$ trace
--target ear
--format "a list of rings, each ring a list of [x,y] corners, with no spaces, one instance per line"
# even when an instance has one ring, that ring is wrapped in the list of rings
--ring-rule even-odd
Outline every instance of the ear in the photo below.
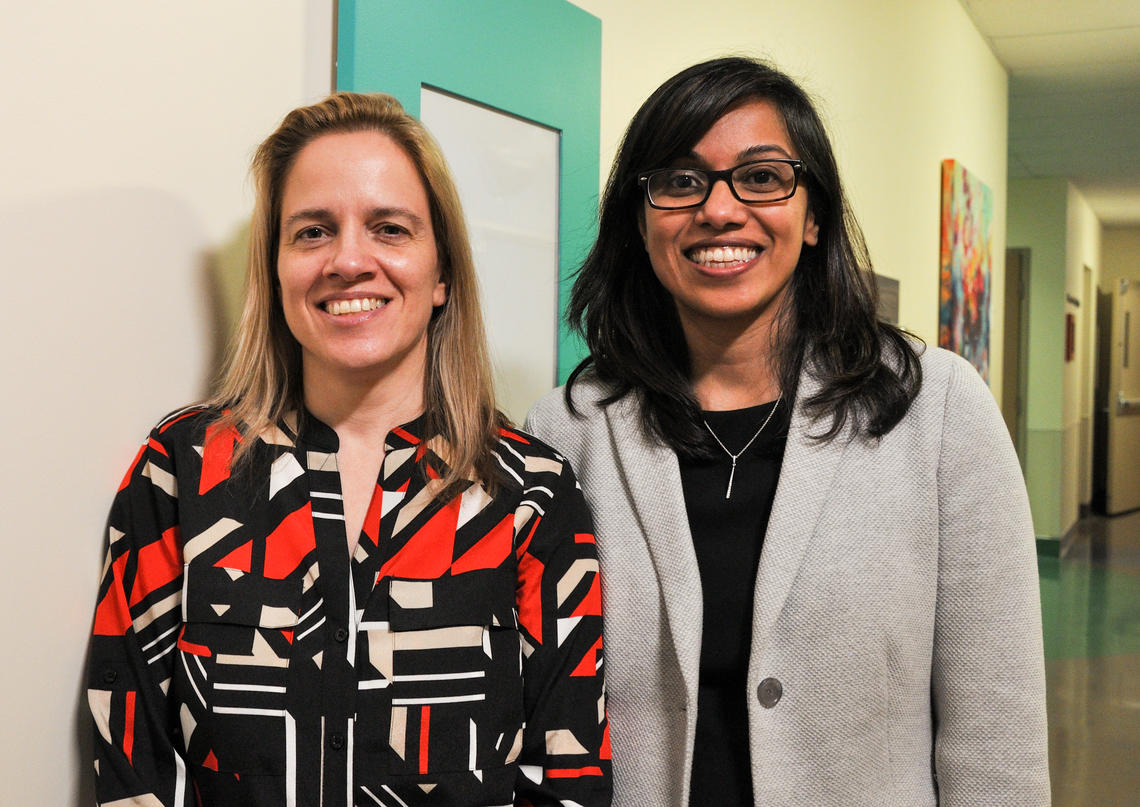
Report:
[[[433,307],[438,307],[442,305],[447,301],[448,295],[448,284],[441,279],[435,286],[432,293],[432,303]]]
[[[813,212],[809,209],[806,214],[803,236],[803,244],[810,246],[815,246],[818,244],[819,232],[819,227],[815,220]]]

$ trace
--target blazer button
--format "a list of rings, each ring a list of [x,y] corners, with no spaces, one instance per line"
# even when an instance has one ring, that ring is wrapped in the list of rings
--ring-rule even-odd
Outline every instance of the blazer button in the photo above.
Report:
[[[758,689],[758,699],[761,705],[765,708],[772,708],[778,703],[782,696],[782,684],[777,678],[769,677],[760,682]]]

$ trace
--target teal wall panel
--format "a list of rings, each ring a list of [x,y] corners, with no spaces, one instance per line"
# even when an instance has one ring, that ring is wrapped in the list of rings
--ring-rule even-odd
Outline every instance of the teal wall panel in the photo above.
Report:
[[[581,263],[595,238],[599,169],[601,21],[565,0],[340,0],[338,14],[337,89],[367,92],[387,92],[397,97],[412,114],[418,115],[421,85],[428,85],[561,131],[559,298],[560,322],[558,376],[562,382],[585,353],[581,342],[569,333],[560,314],[565,311],[573,273]]]

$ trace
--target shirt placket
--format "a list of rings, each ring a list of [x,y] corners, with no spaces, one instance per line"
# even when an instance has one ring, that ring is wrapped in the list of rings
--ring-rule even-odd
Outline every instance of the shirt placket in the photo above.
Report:
[[[304,441],[305,463],[308,472],[314,531],[325,607],[325,618],[319,692],[304,694],[320,700],[320,789],[323,807],[335,807],[352,804],[352,768],[356,681],[355,661],[356,633],[355,607],[347,547],[342,493],[336,457],[337,441],[331,429],[318,423],[316,439]]]

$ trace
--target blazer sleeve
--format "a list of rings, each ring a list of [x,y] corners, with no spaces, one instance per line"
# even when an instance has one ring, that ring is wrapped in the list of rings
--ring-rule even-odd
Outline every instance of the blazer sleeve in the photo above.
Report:
[[[523,672],[526,718],[516,791],[516,806],[542,807],[575,804],[585,807],[605,807],[611,799],[611,767],[605,702],[600,581],[595,539],[587,505],[568,464],[564,463],[550,496],[519,538],[517,606],[524,641]]]
[[[932,699],[935,723],[934,763],[941,807],[1003,806],[1032,807],[1050,804],[1041,613],[1034,534],[1023,477],[1006,428],[990,392],[974,369],[961,360],[954,363],[948,384],[938,474],[939,522],[939,567],[932,664]]]
[[[88,700],[95,730],[96,795],[100,804],[123,803],[185,807],[193,803],[186,787],[185,767],[178,738],[178,720],[167,697],[175,667],[181,622],[182,547],[177,514],[177,484],[171,455],[156,429],[140,450],[115,497],[108,522],[108,550],[99,589],[88,668]]]

